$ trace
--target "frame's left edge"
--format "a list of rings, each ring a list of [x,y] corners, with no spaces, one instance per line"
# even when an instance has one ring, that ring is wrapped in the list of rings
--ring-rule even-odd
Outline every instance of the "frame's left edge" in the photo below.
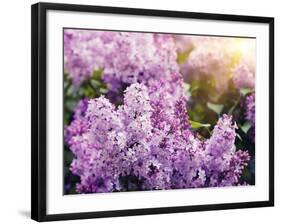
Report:
[[[40,2],[31,6],[31,219],[38,221],[44,221],[46,218],[46,34],[45,30],[46,26],[46,14]]]
[[[31,6],[31,218],[37,221],[39,216],[38,207],[39,202],[38,187],[38,167],[37,169],[38,161],[38,110],[37,112],[38,104],[38,62],[37,64],[38,58],[38,4]]]

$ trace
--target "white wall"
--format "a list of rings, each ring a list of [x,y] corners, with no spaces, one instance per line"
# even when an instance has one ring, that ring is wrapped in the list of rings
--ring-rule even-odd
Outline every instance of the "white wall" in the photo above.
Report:
[[[1,2],[0,37],[0,112],[0,223],[35,223],[29,219],[30,207],[30,5],[36,1],[13,0]],[[280,167],[280,148],[281,144],[280,137],[280,115],[281,110],[279,97],[281,93],[281,89],[277,85],[280,81],[280,59],[280,22],[281,18],[277,0],[273,1],[257,1],[235,0],[230,1],[220,0],[197,0],[193,1],[181,0],[164,1],[156,0],[87,0],[59,0],[65,3],[90,4],[126,7],[134,7],[203,12],[268,16],[275,17],[275,58],[276,65],[275,69],[276,97],[276,123],[275,127],[276,133],[275,152],[276,164],[275,168],[276,172],[276,208],[241,209],[237,210],[202,212],[162,215],[99,219],[95,220],[73,221],[60,223],[153,223],[199,223],[236,223],[257,222],[264,223],[280,218],[281,207],[280,202]]]

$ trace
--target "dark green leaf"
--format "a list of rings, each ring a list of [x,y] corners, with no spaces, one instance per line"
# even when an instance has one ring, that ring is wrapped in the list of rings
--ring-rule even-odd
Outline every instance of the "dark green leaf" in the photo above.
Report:
[[[241,130],[246,134],[247,134],[247,133],[251,127],[252,126],[250,122],[246,122],[242,125],[240,125]]]
[[[236,135],[240,141],[243,141],[241,136],[237,133],[236,134]]]

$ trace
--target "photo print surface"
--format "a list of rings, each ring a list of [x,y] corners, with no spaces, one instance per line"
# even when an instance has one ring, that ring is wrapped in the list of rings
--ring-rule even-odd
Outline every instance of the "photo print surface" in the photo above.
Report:
[[[205,36],[189,34],[152,33],[63,28],[64,59],[64,102],[63,106],[64,128],[64,194],[76,194],[160,190],[220,187],[236,187],[255,184],[255,98],[256,38],[245,37]]]

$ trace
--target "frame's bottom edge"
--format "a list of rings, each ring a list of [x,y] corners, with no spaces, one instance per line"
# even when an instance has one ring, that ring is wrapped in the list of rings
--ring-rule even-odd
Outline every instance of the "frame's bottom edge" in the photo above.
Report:
[[[150,208],[143,209],[121,210],[93,212],[74,213],[45,215],[40,217],[32,218],[34,220],[39,222],[46,221],[71,220],[83,219],[98,218],[104,218],[117,217],[128,216],[151,215],[161,214],[180,213],[190,212],[211,211],[216,210],[239,209],[251,208],[266,207],[274,207],[274,203],[273,199],[268,201],[247,202],[235,203],[220,204],[208,205],[184,206],[174,207]]]

